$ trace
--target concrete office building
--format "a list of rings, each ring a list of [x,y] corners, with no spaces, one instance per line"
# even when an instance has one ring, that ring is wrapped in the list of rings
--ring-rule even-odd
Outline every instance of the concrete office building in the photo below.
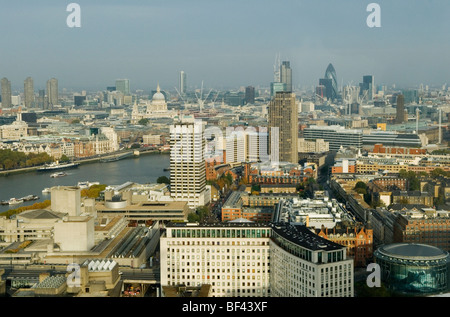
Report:
[[[269,118],[268,122],[270,139],[271,139],[270,149],[271,161],[298,163],[298,105],[295,94],[290,92],[277,92],[275,96],[271,101],[268,108]],[[271,135],[274,133],[273,128],[278,128],[278,141]]]
[[[209,202],[206,186],[205,147],[204,127],[202,122],[192,121],[184,121],[170,126],[170,174],[171,196],[175,201],[187,201],[190,208],[194,209]]]
[[[342,146],[343,148],[350,147],[354,147],[361,150],[363,144],[362,140],[363,136],[362,130],[356,129],[347,129],[342,126],[318,126],[314,125],[304,129],[303,134],[304,139],[308,140],[312,140],[323,139],[324,141],[329,143],[329,151],[338,151]]]
[[[270,278],[270,289],[272,297],[353,297],[354,293],[353,284],[354,260],[347,257],[346,247],[325,239],[313,233],[307,227],[288,224],[273,224],[272,228],[270,254],[270,265],[271,269]]]
[[[175,223],[167,225],[166,233],[161,237],[161,287],[184,285],[189,287],[207,284],[212,285],[211,296],[220,297],[310,297],[353,296],[353,259],[346,259],[346,248],[321,238],[305,227],[282,224],[258,224],[239,219],[226,223],[202,224]]]
[[[167,225],[166,233],[160,238],[161,280],[161,286],[175,286],[179,285],[192,286],[199,286],[203,284],[208,284],[212,285],[211,297],[247,297],[252,296],[269,297],[269,249],[271,229],[268,225],[259,225],[248,222],[238,222],[236,223],[222,223],[206,225],[179,223]]]

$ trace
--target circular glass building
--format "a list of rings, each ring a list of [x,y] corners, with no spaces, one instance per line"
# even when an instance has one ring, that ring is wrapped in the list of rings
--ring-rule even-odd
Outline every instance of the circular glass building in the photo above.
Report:
[[[396,244],[384,245],[374,252],[376,263],[380,265],[381,273],[381,279],[386,285],[390,289],[396,292],[414,295],[424,295],[440,293],[447,291],[448,276],[449,253],[445,251],[433,246],[422,244],[416,244],[398,243]]]

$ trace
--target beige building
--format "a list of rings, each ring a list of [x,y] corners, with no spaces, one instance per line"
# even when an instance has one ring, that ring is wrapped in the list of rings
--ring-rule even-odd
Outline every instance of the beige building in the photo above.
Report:
[[[143,135],[143,143],[146,144],[150,144],[157,145],[161,144],[161,135],[153,135],[149,134],[151,135]]]
[[[4,125],[0,126],[0,139],[5,140],[3,141],[14,140],[18,140],[24,137],[28,136],[28,131],[27,133],[28,125],[25,121],[18,120],[11,123],[13,124],[8,125]]]
[[[329,151],[329,143],[322,139],[318,139],[309,141],[304,139],[305,138],[299,138],[298,141],[298,152],[301,153],[321,153]]]

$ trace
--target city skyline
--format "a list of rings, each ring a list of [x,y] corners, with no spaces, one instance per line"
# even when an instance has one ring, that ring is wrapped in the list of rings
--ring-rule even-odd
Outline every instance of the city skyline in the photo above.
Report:
[[[339,86],[358,82],[363,75],[372,74],[380,84],[391,85],[416,86],[422,83],[432,86],[441,86],[448,83],[445,70],[450,68],[450,49],[445,32],[450,23],[446,18],[450,4],[434,1],[409,3],[405,1],[378,1],[381,8],[381,28],[371,28],[366,25],[368,3],[351,0],[344,3],[329,1],[318,3],[311,1],[252,1],[240,2],[172,1],[153,1],[148,3],[111,1],[104,5],[79,1],[82,23],[80,28],[69,28],[66,24],[67,4],[49,0],[36,3],[29,1],[4,4],[0,15],[0,25],[9,29],[4,39],[10,49],[3,51],[0,60],[1,77],[11,80],[12,90],[22,90],[24,78],[30,77],[34,79],[36,90],[43,89],[47,78],[57,78],[61,88],[102,90],[111,85],[119,78],[129,78],[132,91],[154,87],[157,82],[168,90],[178,86],[178,73],[183,70],[189,75],[189,86],[200,86],[203,80],[208,87],[223,88],[245,86],[268,86],[272,80],[275,54],[280,54],[283,61],[291,61],[293,87],[311,87],[316,85],[327,65],[331,63],[335,67]]]

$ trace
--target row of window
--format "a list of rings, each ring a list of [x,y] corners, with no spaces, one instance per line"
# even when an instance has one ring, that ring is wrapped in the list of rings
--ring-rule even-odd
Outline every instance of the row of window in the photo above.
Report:
[[[171,236],[175,238],[265,238],[271,236],[271,229],[255,229],[250,229],[171,229]]]

